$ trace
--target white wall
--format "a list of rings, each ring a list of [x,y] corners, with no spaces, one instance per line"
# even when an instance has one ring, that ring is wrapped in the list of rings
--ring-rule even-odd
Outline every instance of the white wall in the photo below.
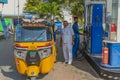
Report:
[[[18,0],[8,0],[8,4],[4,4],[2,13],[3,17],[4,15],[7,16],[13,16],[18,15]],[[19,0],[19,5],[20,9],[19,7],[20,15],[22,15],[25,2],[27,1],[25,0]]]
[[[120,42],[120,0],[118,0],[118,20],[117,24],[118,22],[117,27],[117,42]]]
[[[112,12],[112,0],[107,0],[107,14],[108,12],[110,16]]]

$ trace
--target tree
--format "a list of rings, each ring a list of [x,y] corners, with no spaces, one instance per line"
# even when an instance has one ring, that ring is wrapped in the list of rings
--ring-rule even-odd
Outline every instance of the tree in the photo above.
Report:
[[[59,15],[60,17],[60,12],[61,12],[59,8],[59,6],[56,2],[44,3],[39,0],[28,0],[26,4],[25,5],[25,10],[29,12],[35,12],[35,13],[40,15],[40,17],[48,16],[46,17],[49,18],[53,17],[54,20],[54,16]]]
[[[50,3],[55,2],[60,5],[64,3],[65,3],[66,0],[49,0]]]
[[[46,3],[42,2],[40,1],[42,0],[27,0],[27,3],[25,5],[25,10],[29,12],[35,12],[35,13],[40,15],[40,17],[42,17],[47,16],[45,17],[54,19],[55,17],[55,16],[59,15],[57,16],[61,16],[60,11],[61,13],[60,6],[64,6],[64,7],[69,5],[71,8],[71,13],[74,15],[78,16],[80,20],[81,23],[84,23],[84,0],[48,0],[50,1]]]
[[[72,14],[78,16],[79,20],[80,18],[80,23],[83,24],[84,22],[84,0],[76,0],[76,2],[72,3],[71,10]]]
[[[49,9],[50,7],[49,11],[50,10],[51,17],[53,17],[53,20],[55,16],[59,15],[60,16],[61,9],[60,11],[58,4],[55,2],[53,2],[49,4]]]
[[[24,10],[30,13],[32,12],[33,13],[37,14],[42,17],[43,17],[43,15],[41,9],[42,5],[43,5],[40,0],[27,0],[27,4],[26,2]]]
[[[27,3],[25,5],[25,9],[24,7],[25,10],[30,12],[34,12],[38,10],[38,5],[40,5],[40,0],[27,0]]]

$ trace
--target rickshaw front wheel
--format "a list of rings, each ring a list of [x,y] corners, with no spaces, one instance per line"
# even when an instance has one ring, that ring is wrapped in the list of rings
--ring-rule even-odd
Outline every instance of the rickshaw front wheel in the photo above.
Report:
[[[30,80],[37,80],[36,77],[30,77]]]
[[[36,77],[29,77],[25,80],[37,80]]]

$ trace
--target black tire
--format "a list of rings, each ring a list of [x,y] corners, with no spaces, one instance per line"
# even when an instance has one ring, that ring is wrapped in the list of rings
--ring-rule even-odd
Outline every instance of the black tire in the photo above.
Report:
[[[84,52],[82,51],[78,53],[77,54],[77,58],[76,59],[80,61],[84,60],[85,56],[84,58]]]
[[[30,77],[30,80],[37,80],[36,77]]]
[[[81,61],[84,60],[85,56],[86,45],[85,42],[82,42],[79,47],[79,51],[77,53],[77,60]]]

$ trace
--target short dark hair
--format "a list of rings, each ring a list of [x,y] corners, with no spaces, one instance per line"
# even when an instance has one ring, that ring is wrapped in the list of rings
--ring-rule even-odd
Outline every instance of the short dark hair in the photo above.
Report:
[[[74,19],[78,19],[78,17],[74,17]]]
[[[63,22],[68,22],[66,20]]]

